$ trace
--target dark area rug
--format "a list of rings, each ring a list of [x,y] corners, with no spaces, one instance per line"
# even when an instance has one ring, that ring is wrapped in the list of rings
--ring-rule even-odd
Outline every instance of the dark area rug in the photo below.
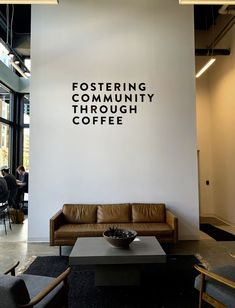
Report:
[[[234,235],[230,233],[220,229],[210,224],[205,223],[201,223],[203,224],[200,224],[200,230],[204,232],[213,238],[217,241],[235,241],[235,235]]]
[[[141,285],[133,287],[95,287],[94,282],[95,268],[92,266],[74,266],[69,277],[69,283],[70,287],[69,296],[69,307],[72,308],[137,308],[194,308],[198,307],[198,291],[194,289],[194,280],[197,273],[193,266],[194,264],[199,263],[198,259],[192,255],[168,255],[166,264],[144,265],[141,274]],[[56,256],[54,257],[37,257],[25,272],[26,274],[42,275],[56,277],[68,267],[68,257],[62,257]]]

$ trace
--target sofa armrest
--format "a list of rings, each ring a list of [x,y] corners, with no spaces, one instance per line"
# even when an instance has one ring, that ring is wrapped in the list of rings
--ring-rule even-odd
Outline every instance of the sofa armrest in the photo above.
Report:
[[[63,214],[62,209],[58,211],[50,220],[50,245],[53,246],[54,246],[54,231],[59,228],[60,225],[62,225],[63,219]]]
[[[174,233],[174,242],[175,244],[178,240],[178,218],[171,212],[167,209],[166,210],[166,223],[173,229]]]

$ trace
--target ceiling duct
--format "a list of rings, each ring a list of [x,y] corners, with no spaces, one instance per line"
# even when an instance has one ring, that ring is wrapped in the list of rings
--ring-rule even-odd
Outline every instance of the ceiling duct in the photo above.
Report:
[[[211,49],[219,43],[222,39],[234,25],[235,23],[235,16],[233,16],[228,22],[221,30],[214,39],[209,46],[206,47],[209,49]]]
[[[235,15],[235,10],[233,7],[232,9],[230,5],[230,8],[229,5],[224,5],[219,9],[218,13],[219,11],[219,14],[224,15]]]
[[[217,56],[221,55],[223,56],[230,55],[230,49],[219,49],[213,48],[218,45],[218,44],[229,31],[234,25],[235,23],[235,16],[232,16],[230,19],[215,37],[211,43],[204,49],[195,49],[195,55],[198,56]],[[235,10],[232,6],[230,9],[228,5],[224,5],[219,9],[219,13],[224,15],[228,14],[231,15],[235,15]]]
[[[215,49],[209,48],[206,48],[202,49],[195,49],[195,56],[226,56],[230,55],[230,49]]]

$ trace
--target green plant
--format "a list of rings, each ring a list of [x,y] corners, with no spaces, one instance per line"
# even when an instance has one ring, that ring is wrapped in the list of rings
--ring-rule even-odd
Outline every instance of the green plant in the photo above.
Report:
[[[132,231],[120,229],[116,227],[110,227],[106,232],[106,236],[108,236],[114,238],[118,238],[122,239],[123,237],[123,239],[133,237],[134,235]]]

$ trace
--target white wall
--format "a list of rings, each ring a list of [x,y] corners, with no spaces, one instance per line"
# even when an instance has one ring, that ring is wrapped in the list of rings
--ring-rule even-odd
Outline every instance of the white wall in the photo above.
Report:
[[[235,137],[235,108],[234,99],[235,95],[234,91],[235,77],[235,26],[223,38],[218,46],[222,48],[231,48],[231,55],[216,57],[217,59],[213,66],[203,75],[197,81],[197,115],[198,137],[198,144],[200,151],[200,163],[201,179],[200,183],[201,201],[201,214],[205,216],[211,214],[233,225],[235,224],[234,200],[235,198],[234,184],[235,180],[235,145],[234,141]],[[205,186],[205,179],[210,177],[210,186]]]
[[[212,136],[214,159],[214,195],[216,216],[217,216],[232,224],[235,224],[235,213],[234,208],[235,192],[234,188],[235,176],[235,114],[235,94],[234,90],[235,78],[235,28],[234,26],[228,35],[231,39],[231,56],[217,59],[215,68],[210,74],[210,81],[212,109],[212,122],[213,132]]]
[[[210,97],[208,75],[209,77],[209,71],[206,71],[201,77],[197,79],[196,88],[197,97],[196,101],[197,107],[197,146],[199,153],[198,158],[199,168],[200,202],[200,216],[215,216],[215,210],[213,196],[214,189],[213,166],[212,139],[211,101]],[[206,181],[209,181],[209,185],[206,184]],[[201,63],[200,68],[204,65]],[[204,63],[208,60],[204,59]]]
[[[194,68],[193,21],[192,8],[178,5],[178,1],[168,0],[98,0],[61,0],[59,6],[32,6],[32,68],[31,91],[31,124],[29,226],[29,240],[48,240],[49,218],[66,202],[106,203],[117,202],[164,202],[179,217],[180,237],[192,239],[198,236],[198,206],[196,152]],[[113,125],[77,126],[72,123],[72,81],[79,82],[146,82],[147,92],[155,94],[153,103],[138,103],[138,114],[124,115],[124,125]]]

